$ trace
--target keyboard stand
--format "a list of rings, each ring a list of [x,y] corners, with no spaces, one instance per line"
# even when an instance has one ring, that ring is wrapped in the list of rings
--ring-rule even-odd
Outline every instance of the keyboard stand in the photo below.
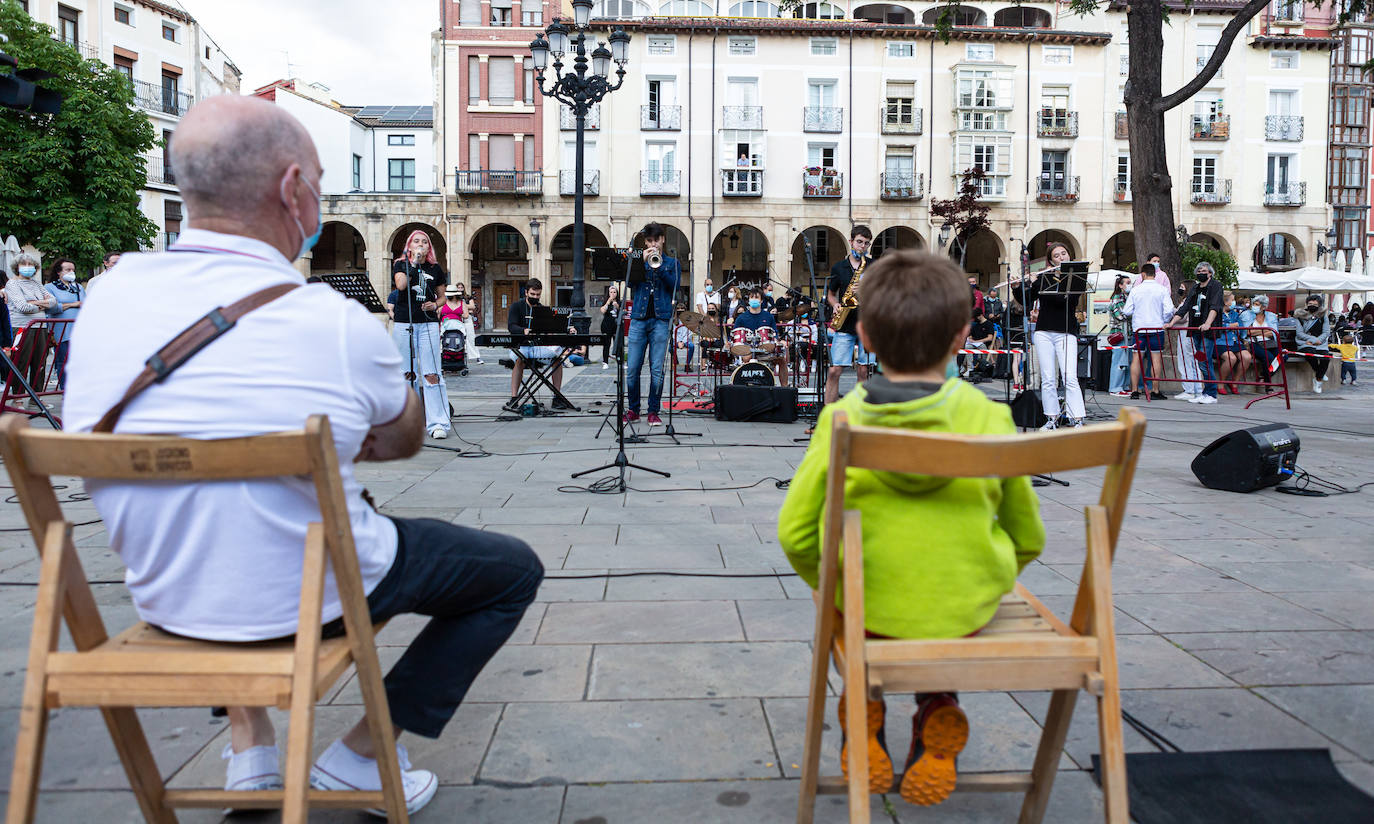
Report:
[[[550,360],[526,357],[521,353],[522,346],[513,345],[508,347],[514,356],[523,366],[525,371],[519,391],[513,400],[506,403],[514,411],[518,411],[526,400],[540,406],[535,396],[541,384],[551,391],[556,401],[560,399],[574,411],[582,411],[574,404],[553,384],[551,377],[555,370],[565,362],[568,355],[568,349],[560,348],[558,355]]]

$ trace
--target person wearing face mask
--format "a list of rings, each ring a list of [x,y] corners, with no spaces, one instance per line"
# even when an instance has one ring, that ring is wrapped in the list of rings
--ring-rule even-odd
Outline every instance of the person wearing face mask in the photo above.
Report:
[[[721,296],[715,290],[712,279],[708,276],[704,283],[703,291],[696,293],[694,307],[696,312],[705,315],[718,322],[720,312]]]
[[[456,302],[461,311],[461,322],[462,330],[465,336],[465,354],[467,361],[483,364],[480,351],[475,342],[475,305],[466,290],[466,286],[461,283],[455,283],[446,295],[446,299],[451,306],[455,301],[449,299],[456,296]]]
[[[13,265],[13,271],[16,276],[8,280],[4,288],[6,301],[8,305],[11,328],[16,332],[26,326],[35,319],[45,317],[47,310],[55,306],[56,302],[40,283],[37,260],[28,255],[21,255]]]
[[[1214,364],[1216,349],[1217,333],[1214,329],[1223,310],[1223,288],[1214,275],[1212,264],[1201,260],[1194,269],[1195,282],[1167,325],[1193,327],[1188,331],[1180,333],[1180,341],[1188,344],[1180,347],[1181,365],[1195,366],[1200,360],[1202,384],[1200,392],[1188,392],[1189,384],[1185,383],[1186,400],[1192,403],[1211,404],[1217,403],[1218,389]],[[1201,353],[1203,357],[1197,358],[1194,353]],[[1185,375],[1191,373],[1181,368]]]
[[[413,457],[424,443],[425,407],[403,378],[403,360],[385,328],[360,304],[323,284],[308,284],[294,265],[317,241],[322,223],[318,191],[323,169],[308,131],[284,109],[258,98],[224,95],[203,99],[183,117],[169,148],[189,223],[167,253],[123,255],[73,329],[63,424],[66,431],[91,432],[124,395],[152,355],[206,314],[257,294],[263,302],[126,406],[113,431],[211,439],[300,429],[309,414],[327,414],[363,589],[374,622],[407,612],[432,616],[385,678],[391,721],[397,729],[432,739],[440,736],[482,668],[516,628],[542,581],[542,563],[519,539],[435,520],[384,516],[364,501],[355,463]],[[319,500],[310,481],[287,477],[196,483],[87,482],[86,487],[128,572],[125,580],[140,618],[181,636],[236,643],[278,639],[321,627],[298,624],[306,527],[320,518]],[[283,782],[272,721],[264,707],[229,707],[226,789],[281,789]],[[322,751],[308,777],[321,790],[381,789],[375,745],[365,717]],[[402,745],[396,744],[406,805],[412,814],[433,799],[439,784],[433,772],[410,766]],[[333,586],[326,586],[321,620],[332,623],[342,612]]]
[[[1217,346],[1220,362],[1220,391],[1239,395],[1239,389],[1234,386],[1227,386],[1226,381],[1244,381],[1250,360],[1250,355],[1244,346],[1241,338],[1243,333],[1234,331],[1243,325],[1243,311],[1237,304],[1233,293],[1228,290],[1223,292],[1223,309],[1219,323],[1225,331],[1220,334]]]
[[[45,289],[55,302],[48,310],[48,318],[75,320],[86,295],[86,290],[76,282],[75,262],[64,258],[56,261],[50,269],[48,282]],[[63,324],[58,327],[55,334],[56,344],[53,367],[57,377],[57,387],[59,391],[65,389],[66,379],[65,368],[69,349],[71,324]]]
[[[1314,374],[1313,391],[1319,394],[1323,391],[1322,383],[1328,379],[1326,375],[1330,362],[1329,358],[1316,356],[1320,354],[1329,355],[1330,326],[1328,316],[1324,309],[1324,297],[1319,294],[1309,294],[1306,299],[1304,310],[1295,311],[1294,315],[1298,322],[1296,333],[1296,341],[1298,352],[1303,353]]]
[[[1109,383],[1109,391],[1113,396],[1128,397],[1134,387],[1128,390],[1131,336],[1130,319],[1123,313],[1131,287],[1130,276],[1123,274],[1116,277],[1108,308],[1110,340],[1118,341],[1110,345],[1118,347],[1112,350]]]
[[[783,336],[779,334],[778,325],[774,315],[765,308],[763,290],[754,287],[749,293],[745,310],[736,319],[734,329],[747,329],[756,331],[763,328],[772,329],[776,341],[783,341]],[[788,386],[788,348],[784,343],[778,346],[771,357],[765,355],[764,359],[771,361],[777,373],[780,385],[784,387]],[[746,361],[753,360],[753,356],[745,357]]]
[[[1242,326],[1255,328],[1249,334],[1249,347],[1255,363],[1257,378],[1266,384],[1270,382],[1279,353],[1278,332],[1278,319],[1276,314],[1268,310],[1269,300],[1267,295],[1257,295],[1252,298],[1249,311],[1242,316]]]

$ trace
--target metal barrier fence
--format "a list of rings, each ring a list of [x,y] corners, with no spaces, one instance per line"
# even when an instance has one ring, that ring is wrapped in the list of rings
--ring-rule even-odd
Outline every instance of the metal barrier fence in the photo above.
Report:
[[[1275,331],[1267,326],[1210,328],[1174,326],[1136,329],[1131,340],[1121,345],[1133,350],[1131,375],[1140,377],[1146,398],[1163,383],[1181,385],[1184,391],[1194,394],[1240,394],[1239,387],[1256,387],[1260,395],[1246,403],[1246,408],[1261,400],[1282,396],[1287,408],[1291,408],[1284,351]],[[1132,384],[1132,392],[1140,389],[1140,384]],[[1246,379],[1253,373],[1254,380]]]
[[[14,345],[7,352],[15,366],[32,387],[40,398],[64,394],[62,389],[47,389],[59,366],[58,347],[70,341],[72,319],[44,319],[35,320],[16,332]],[[0,366],[5,370],[3,388],[0,392],[0,413],[11,412],[33,415],[34,411],[23,406],[30,398],[14,374],[6,367]]]

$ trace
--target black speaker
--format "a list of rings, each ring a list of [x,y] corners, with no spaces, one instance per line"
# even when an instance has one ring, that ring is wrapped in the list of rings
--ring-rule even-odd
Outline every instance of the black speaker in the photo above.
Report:
[[[1016,395],[1010,403],[1013,419],[1017,426],[1028,429],[1037,429],[1045,424],[1048,420],[1043,411],[1039,390],[1024,390]]]
[[[785,423],[796,422],[798,412],[797,407],[798,393],[795,387],[732,385],[721,385],[715,388],[714,401],[715,420]]]
[[[1092,374],[1092,368],[1091,364],[1093,353],[1095,352],[1096,338],[1084,336],[1078,338],[1077,367],[1077,375],[1080,380],[1080,385],[1090,379]]]
[[[1277,423],[1233,431],[1205,447],[1192,461],[1191,468],[1198,480],[1206,487],[1225,491],[1248,492],[1277,484],[1293,475],[1301,440],[1288,424]]]
[[[1112,366],[1111,368],[1113,350],[1094,350],[1092,361],[1092,368],[1090,380],[1092,386],[1096,391],[1105,392],[1110,391],[1110,382],[1112,374]]]

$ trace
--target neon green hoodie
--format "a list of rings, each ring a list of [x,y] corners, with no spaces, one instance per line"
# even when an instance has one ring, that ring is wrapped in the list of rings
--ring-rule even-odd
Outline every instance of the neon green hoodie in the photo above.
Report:
[[[990,621],[1002,596],[1012,590],[1017,574],[1044,549],[1045,535],[1037,498],[1028,478],[946,478],[850,469],[846,481],[846,508],[861,510],[864,543],[865,621],[867,630],[881,635],[906,638],[965,637]],[[810,444],[793,479],[779,515],[778,538],[792,566],[814,590],[818,582],[825,490],[833,417],[837,409],[847,412],[852,424],[937,432],[1001,435],[1016,434],[1009,409],[959,379],[948,380],[935,391],[923,393],[915,387],[936,385],[894,383],[879,377],[855,389],[823,411]],[[837,606],[842,607],[842,588],[837,591]]]

